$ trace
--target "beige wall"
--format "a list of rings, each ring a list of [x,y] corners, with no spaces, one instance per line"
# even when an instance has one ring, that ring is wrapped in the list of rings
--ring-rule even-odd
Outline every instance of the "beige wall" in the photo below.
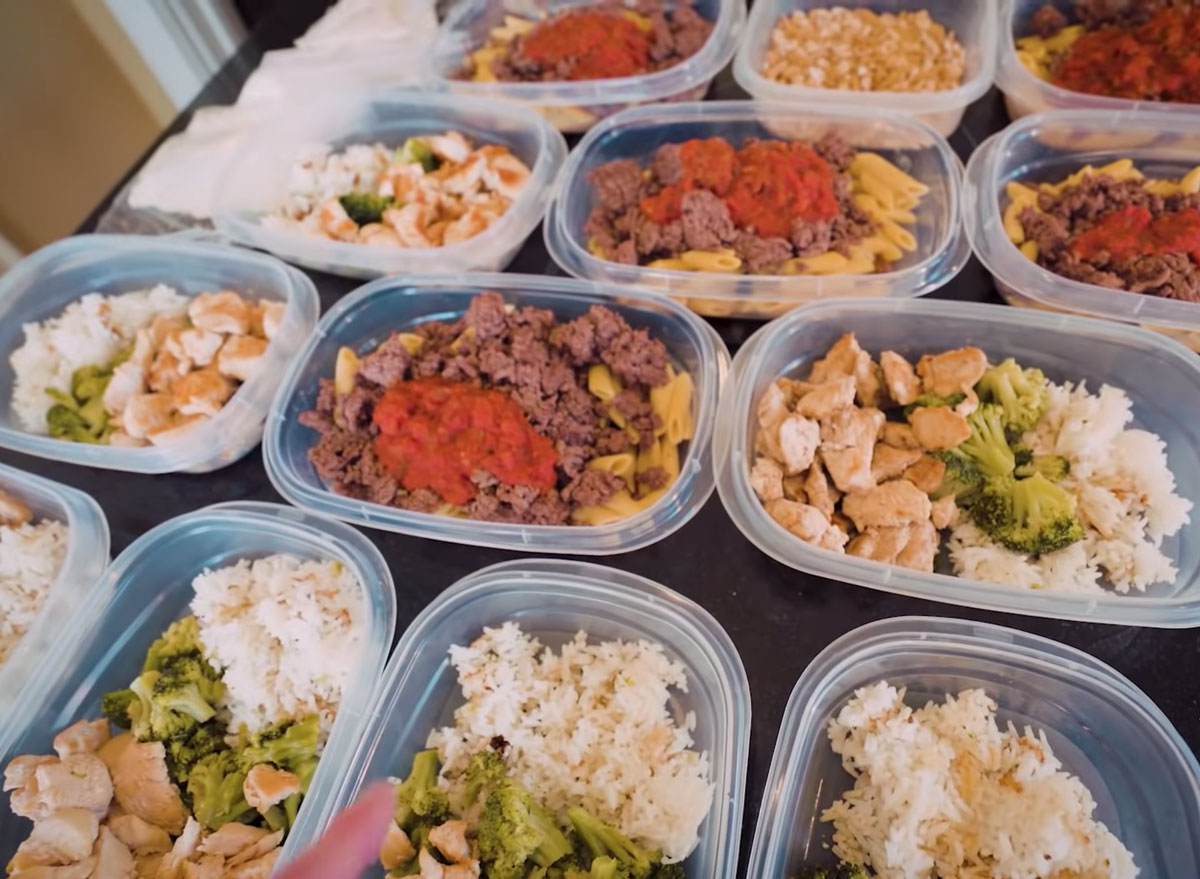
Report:
[[[161,131],[162,106],[142,89],[135,89],[127,77],[130,63],[118,66],[92,31],[96,20],[86,21],[71,0],[0,0],[0,235],[27,252],[70,233]],[[99,0],[80,0],[99,7]]]

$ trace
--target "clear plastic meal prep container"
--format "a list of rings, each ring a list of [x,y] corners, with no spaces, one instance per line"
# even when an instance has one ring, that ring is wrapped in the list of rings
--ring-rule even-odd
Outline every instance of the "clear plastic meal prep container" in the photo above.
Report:
[[[729,363],[728,351],[714,329],[681,306],[645,291],[590,284],[568,279],[536,276],[480,274],[451,279],[428,276],[378,280],[348,295],[327,313],[282,383],[269,417],[264,448],[266,471],[277,491],[294,504],[364,526],[464,544],[523,551],[602,555],[626,552],[654,543],[686,524],[713,492],[710,446],[718,393]],[[527,525],[489,522],[409,511],[338,495],[326,487],[307,456],[319,435],[298,423],[298,415],[314,406],[320,378],[332,378],[338,348],[348,346],[362,357],[391,335],[431,321],[454,321],[463,314],[472,298],[486,291],[498,291],[508,303],[551,310],[560,322],[576,318],[594,305],[605,305],[664,343],[676,368],[690,372],[695,386],[693,405],[695,436],[681,453],[681,475],[658,502],[636,515],[608,525]]]
[[[92,497],[70,487],[0,463],[0,490],[25,503],[34,513],[34,522],[52,520],[64,523],[68,529],[66,554],[38,614],[6,660],[0,662],[0,753],[2,753],[12,706],[40,664],[53,655],[55,642],[99,578],[109,561],[109,529],[103,511]]]
[[[739,85],[758,100],[792,102],[813,108],[850,106],[915,116],[947,138],[958,128],[967,106],[991,88],[995,72],[995,47],[997,36],[997,0],[838,0],[759,0],[751,9],[745,34],[734,61],[733,74]],[[872,92],[800,86],[777,82],[765,77],[762,72],[772,33],[779,19],[795,12],[808,12],[833,6],[868,9],[878,13],[928,11],[931,17],[956,35],[966,51],[966,67],[963,81],[957,88],[936,92]]]
[[[220,178],[214,211],[216,229],[236,242],[268,251],[301,266],[351,277],[370,278],[400,273],[431,272],[498,271],[504,269],[541,220],[568,149],[563,138],[537,112],[506,102],[449,94],[365,90],[359,94],[306,102],[302,112],[268,116],[260,127],[246,134],[243,148]],[[260,218],[285,204],[292,165],[307,147],[324,144],[336,151],[351,145],[381,143],[398,149],[409,137],[442,133],[456,129],[474,143],[504,145],[531,169],[531,177],[505,213],[480,234],[460,243],[441,247],[413,248],[377,246],[334,241],[301,232],[266,228]]]
[[[793,105],[738,101],[695,103],[628,110],[607,119],[588,133],[569,156],[558,191],[545,220],[545,239],[550,254],[562,269],[577,277],[623,285],[637,284],[666,292],[705,316],[774,317],[810,300],[854,295],[905,298],[923,295],[947,283],[965,265],[971,250],[961,227],[960,200],[961,164],[945,139],[920,121],[877,111],[810,110]],[[600,258],[590,253],[584,227],[595,201],[588,176],[595,168],[612,160],[631,158],[647,164],[659,146],[695,138],[721,137],[740,147],[747,138],[796,138],[813,140],[834,132],[859,149],[878,152],[931,189],[914,210],[918,222],[909,228],[917,238],[918,250],[907,255],[890,271],[868,275],[750,275],[688,272],[622,264]]]
[[[756,428],[755,407],[768,386],[781,376],[801,376],[845,333],[854,332],[860,345],[877,358],[882,350],[893,350],[915,362],[921,355],[969,345],[980,346],[994,363],[1012,356],[1022,365],[1041,368],[1052,382],[1085,380],[1093,392],[1106,383],[1127,391],[1133,405],[1133,426],[1156,433],[1165,441],[1169,466],[1176,479],[1177,493],[1194,502],[1200,499],[1200,420],[1194,416],[1200,404],[1200,362],[1192,352],[1160,335],[1107,322],[979,304],[942,301],[853,301],[813,304],[767,326],[748,341],[735,357],[718,414],[714,450],[719,494],[730,517],[749,540],[778,561],[814,575],[881,590],[963,606],[1064,619],[1173,628],[1200,626],[1200,543],[1187,539],[1188,527],[1164,542],[1163,551],[1179,570],[1175,584],[1151,586],[1145,593],[1076,595],[992,585],[944,573],[922,573],[817,548],[786,531],[769,517],[748,483]],[[943,557],[937,570],[951,570]]]
[[[1032,16],[1044,6],[1054,6],[1074,22],[1074,0],[1000,0],[999,32],[995,41],[999,54],[996,67],[996,84],[1005,96],[1006,107],[1011,118],[1016,119],[1030,114],[1059,109],[1089,109],[1106,115],[1135,110],[1164,111],[1184,120],[1191,119],[1193,124],[1200,120],[1200,104],[1146,100],[1136,100],[1079,92],[1057,86],[1034,75],[1016,57],[1016,40],[1034,33],[1031,24]]]
[[[265,415],[284,368],[316,323],[320,307],[315,287],[309,277],[267,255],[198,241],[187,236],[85,235],[63,239],[32,254],[0,278],[0,388],[7,389],[0,405],[0,447],[72,464],[141,473],[207,472],[232,464],[260,442]],[[15,378],[8,356],[25,342],[23,325],[56,317],[71,303],[92,292],[115,295],[149,288],[164,283],[187,296],[230,288],[244,296],[288,303],[279,331],[249,381],[244,383],[216,416],[170,445],[132,448],[75,443],[29,433],[21,427],[10,401]]]
[[[646,640],[661,644],[668,658],[686,666],[688,692],[675,691],[668,708],[679,721],[689,712],[695,712],[694,747],[708,754],[714,791],[712,808],[698,830],[698,844],[684,863],[687,875],[696,879],[733,879],[736,871],[745,788],[750,722],[750,694],[745,672],[735,646],[719,623],[695,602],[655,582],[618,570],[587,563],[533,559],[506,563],[486,568],[459,581],[431,603],[407,629],[389,662],[371,712],[372,718],[335,795],[324,803],[319,818],[310,825],[315,835],[371,781],[408,774],[413,754],[423,749],[432,728],[453,724],[453,712],[464,701],[446,651],[453,645],[466,645],[482,634],[483,626],[494,627],[511,620],[547,647],[558,649],[582,629],[592,641],[611,639]],[[366,876],[382,876],[383,870],[377,866]]]
[[[585,131],[595,123],[625,107],[702,99],[713,79],[733,57],[746,15],[744,0],[692,0],[693,9],[715,25],[707,41],[697,54],[670,68],[646,74],[596,80],[537,82],[476,82],[457,79],[472,52],[484,46],[494,28],[501,27],[509,14],[528,19],[548,16],[568,8],[597,6],[596,0],[464,0],[453,7],[440,28],[428,62],[431,66],[430,81],[438,87],[492,100],[518,101],[539,109],[557,129],[569,133]],[[668,10],[676,4],[666,0]]]
[[[820,814],[854,784],[831,748],[827,733],[829,722],[853,696],[855,690],[883,680],[896,687],[908,687],[905,702],[915,708],[965,689],[982,688],[997,704],[997,724],[1042,730],[1065,771],[1078,777],[1097,801],[1095,816],[1126,846],[1144,877],[1179,877],[1200,875],[1200,766],[1170,722],[1144,693],[1112,668],[1081,651],[1050,640],[1007,628],[962,620],[906,617],[872,623],[850,632],[830,645],[808,666],[793,691],[783,718],[746,871],[749,879],[787,879],[806,864],[831,864],[832,825],[820,821]]]
[[[985,141],[969,159],[964,187],[964,213],[968,234],[976,254],[995,277],[999,291],[1012,305],[1039,305],[1070,313],[1082,313],[1140,325],[1176,336],[1191,347],[1200,349],[1200,304],[1107,288],[1062,277],[1028,259],[1005,234],[1002,215],[1009,202],[1005,189],[1007,182],[1059,182],[1088,164],[1097,168],[1119,159],[1130,158],[1147,177],[1163,177],[1177,180],[1200,163],[1200,128],[1185,116],[1158,112],[1116,113],[1088,109],[1047,113],[1022,119]]]
[[[104,693],[126,687],[139,673],[148,647],[174,621],[189,613],[193,579],[205,570],[283,552],[305,559],[337,559],[356,573],[363,590],[364,609],[361,651],[315,775],[284,849],[285,859],[312,836],[313,820],[340,781],[366,720],[369,701],[392,642],[397,616],[392,576],[380,552],[359,531],[324,517],[271,503],[237,502],[214,505],[167,521],[138,538],[113,563],[68,630],[62,633],[60,655],[43,667],[14,711],[13,734],[0,748],[3,763],[16,754],[49,754],[54,734],[77,720],[99,716],[99,699]],[[0,860],[6,862],[29,832],[31,823],[11,816],[8,793],[0,795]]]

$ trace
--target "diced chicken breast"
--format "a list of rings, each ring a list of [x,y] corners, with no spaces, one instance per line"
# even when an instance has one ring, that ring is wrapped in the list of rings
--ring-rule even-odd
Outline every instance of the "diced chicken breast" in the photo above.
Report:
[[[871,358],[865,351],[859,355],[859,362],[854,374],[856,385],[856,399],[859,405],[868,408],[877,408],[882,406],[887,396],[881,368]]]
[[[938,533],[932,522],[926,520],[912,524],[908,539],[904,547],[896,557],[895,563],[902,567],[923,572],[932,572],[938,551]]]
[[[97,755],[86,753],[68,755],[59,762],[40,765],[35,772],[39,798],[51,812],[63,809],[79,808],[89,810],[99,818],[106,813],[113,798],[114,790],[107,767]]]
[[[852,520],[859,532],[874,527],[896,526],[928,520],[930,516],[931,503],[927,495],[910,482],[903,479],[885,483],[865,492],[847,495],[843,500],[842,511]]]
[[[155,879],[160,865],[165,858],[164,852],[144,855],[135,855],[135,874],[138,879]]]
[[[816,542],[830,525],[829,520],[824,513],[815,507],[781,499],[768,502],[765,506],[767,513],[783,527],[793,534],[808,542]]]
[[[758,403],[756,414],[760,428],[769,431],[779,424],[789,413],[786,395],[780,384],[776,383],[769,386]]]
[[[126,813],[109,818],[106,825],[116,837],[137,855],[164,853],[171,850],[172,842],[168,833],[162,828],[152,824],[135,815]]]
[[[250,331],[251,315],[251,308],[249,303],[235,292],[228,290],[218,292],[202,293],[192,298],[188,306],[188,317],[196,328],[222,334],[246,334]]]
[[[129,848],[106,827],[101,827],[99,833],[95,853],[97,860],[90,879],[131,879],[135,873],[136,867],[132,853]],[[219,872],[209,879],[222,879]]]
[[[123,412],[131,399],[135,396],[144,393],[146,389],[146,374],[141,366],[131,360],[120,364],[115,368],[103,394],[102,399],[105,410],[109,415],[115,416]]]
[[[358,229],[357,242],[368,246],[389,247],[403,247],[403,242],[399,235],[392,227],[379,223],[369,223]]]
[[[804,492],[808,503],[820,510],[828,517],[833,517],[839,495],[837,490],[831,487],[823,467],[819,462],[815,462],[808,472],[804,485]]]
[[[785,378],[778,378],[775,383],[784,395],[786,411],[790,411],[801,398],[815,387],[814,383],[804,380]]]
[[[110,739],[109,722],[103,718],[95,720],[81,720],[61,731],[53,740],[53,747],[60,758],[80,753],[95,753]]]
[[[832,380],[854,375],[859,364],[859,356],[864,353],[853,332],[844,335],[829,349],[825,357],[815,362],[810,373],[809,381],[815,384],[821,384]]]
[[[182,833],[189,816],[174,785],[170,782],[165,762],[165,750],[161,742],[130,742],[120,752],[112,777],[117,801],[125,811],[163,828],[173,835]]]
[[[934,355],[926,355],[918,362],[917,371],[923,382],[925,389],[942,398],[974,387],[986,372],[988,365],[986,354],[978,347],[966,347]]]
[[[0,524],[11,527],[18,527],[31,521],[33,517],[32,510],[20,500],[7,492],[0,491]]]
[[[62,866],[47,866],[43,865],[33,866],[23,869],[15,869],[9,875],[9,879],[89,879],[95,866],[96,858],[90,856],[86,859],[73,864]]]
[[[7,792],[23,788],[33,779],[37,768],[44,764],[57,762],[57,758],[49,755],[22,755],[14,758],[9,762],[4,771],[3,791]]]
[[[393,821],[390,825],[384,838],[380,851],[380,860],[385,870],[392,870],[412,860],[416,855],[416,850],[413,846],[406,832]]]
[[[915,401],[921,392],[921,382],[911,364],[904,357],[891,350],[881,353],[880,362],[885,384],[891,397],[898,405],[905,406]]]
[[[750,482],[751,486],[760,500],[764,502],[784,497],[784,489],[783,484],[784,472],[780,465],[773,460],[764,456],[758,456],[750,472]]]
[[[135,741],[131,732],[123,732],[103,744],[97,751],[97,755],[105,764],[111,776],[115,773],[118,761],[125,748]]]
[[[444,867],[443,872],[443,879],[479,879],[480,873],[480,865],[478,860],[469,860],[463,862],[454,864]]]
[[[908,524],[899,526],[870,528],[860,533],[850,540],[846,548],[847,554],[862,558],[889,564],[895,564],[897,558],[909,541],[912,527]]]
[[[277,334],[284,318],[286,311],[286,303],[272,300],[260,300],[258,312],[259,318],[252,327],[254,334],[263,337],[269,341],[273,340]]]
[[[189,815],[180,834],[175,840],[171,851],[164,856],[157,870],[157,879],[181,879],[183,864],[192,858],[195,854],[204,829],[195,818]]]
[[[164,347],[158,351],[146,376],[146,384],[153,393],[169,393],[177,379],[188,372],[190,368],[190,363],[182,361]]]
[[[902,475],[908,468],[922,457],[921,451],[910,449],[900,449],[881,443],[877,443],[874,448],[872,463],[872,475],[876,483],[882,483]]]
[[[449,131],[443,134],[430,136],[425,139],[430,149],[436,157],[444,162],[454,164],[465,162],[472,152],[472,146],[461,133],[456,131]]]
[[[838,490],[848,493],[866,491],[875,485],[871,472],[873,445],[864,450],[860,446],[821,452],[821,457],[829,476]]]
[[[953,495],[949,495],[932,502],[931,509],[931,522],[936,529],[944,529],[953,527],[957,523],[958,515],[958,509]]]
[[[230,867],[228,863],[225,875],[226,879],[269,879],[280,855],[280,849],[275,849],[255,859]]]
[[[266,837],[269,833],[265,829],[240,823],[227,823],[203,839],[198,848],[201,853],[219,855],[223,857],[231,857],[242,852]]]
[[[879,441],[896,448],[905,449],[922,449],[911,427],[905,423],[888,421],[882,427],[879,436]]]
[[[224,404],[232,396],[236,388],[232,382],[212,367],[191,372],[175,381],[170,398],[175,408],[183,415],[206,415],[211,417],[217,415]]]
[[[418,860],[421,879],[444,879],[443,869],[443,865],[434,858],[427,849],[423,848],[419,851]]]
[[[831,524],[816,541],[816,545],[821,548],[840,553],[845,551],[845,546],[850,538],[846,531],[834,524]]]
[[[799,475],[810,467],[815,453],[821,441],[821,427],[817,422],[800,415],[789,415],[780,424],[778,430],[778,442],[782,457],[782,461],[787,475]]]
[[[223,375],[241,382],[248,381],[261,361],[267,350],[269,344],[266,340],[250,336],[230,336],[221,349],[217,359],[217,369]]]
[[[944,451],[954,448],[971,436],[971,429],[966,419],[961,415],[946,407],[927,407],[914,410],[909,419],[915,435],[923,448],[932,451]]]
[[[922,457],[905,471],[903,476],[928,495],[938,489],[944,478],[946,470],[945,462],[927,455]]]
[[[187,314],[177,313],[166,315],[160,315],[152,321],[148,330],[151,349],[160,349],[165,345],[168,338],[172,333],[187,327]]]
[[[172,396],[162,393],[136,394],[128,400],[122,418],[122,425],[125,433],[135,439],[147,439],[151,432],[164,428],[171,422],[173,411]]]
[[[260,764],[251,768],[243,784],[243,794],[248,804],[261,813],[265,812],[272,806],[301,791],[300,779],[293,773],[276,768],[268,764]]]
[[[224,858],[216,855],[206,855],[200,858],[198,862],[190,861],[183,864],[182,879],[223,879],[225,873]]]
[[[189,360],[195,367],[204,367],[210,365],[221,349],[225,342],[225,336],[220,333],[194,327],[179,332],[177,336],[178,344],[182,354],[177,351],[172,352],[181,360]]]
[[[804,475],[785,477],[782,482],[783,497],[789,500],[795,501],[803,503],[807,502],[807,495],[804,489],[804,483],[807,476],[807,471]]]
[[[467,830],[467,821],[459,819],[447,821],[431,830],[429,834],[429,840],[442,854],[448,860],[454,863],[462,862],[470,858],[471,850],[466,836]]]
[[[99,828],[99,818],[94,812],[83,808],[58,809],[44,819],[36,822],[29,836],[18,849],[17,856],[25,864],[62,865],[72,864],[88,857],[92,852]]]
[[[253,844],[227,859],[227,868],[236,866],[256,860],[273,851],[281,844],[284,834],[282,830],[274,832],[262,837]]]
[[[973,388],[968,388],[965,392],[964,399],[954,407],[954,411],[958,414],[964,417],[968,416],[977,410],[980,405],[980,400],[977,394]]]
[[[836,411],[820,422],[821,450],[825,451],[855,447],[864,450],[872,448],[875,444],[876,438],[885,421],[883,413],[879,409],[847,407]]]
[[[839,379],[835,379],[817,386],[798,401],[796,408],[797,413],[818,420],[826,418],[838,410],[852,405],[856,392],[856,385],[853,376],[847,376]]]

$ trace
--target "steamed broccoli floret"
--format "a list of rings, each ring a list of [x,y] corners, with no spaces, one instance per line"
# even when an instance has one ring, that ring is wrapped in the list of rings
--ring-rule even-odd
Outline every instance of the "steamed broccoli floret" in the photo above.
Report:
[[[166,674],[160,676],[153,686],[152,701],[157,709],[187,716],[198,723],[206,722],[216,715],[215,708],[203,697],[196,682],[185,679],[179,676]]]
[[[1048,405],[1048,390],[1047,381],[1041,370],[1034,368],[1022,369],[1014,359],[1010,358],[988,369],[975,388],[982,401],[993,403],[1001,408],[1005,425],[1011,432],[1022,433],[1032,429],[1044,413]]]
[[[473,805],[478,799],[481,792],[489,791],[507,777],[507,769],[500,755],[492,750],[481,750],[473,755],[468,765],[465,775],[466,779],[463,800],[466,805]]]
[[[102,431],[93,431],[84,417],[77,408],[72,408],[60,403],[54,405],[47,411],[46,420],[48,434],[55,439],[84,443],[97,443],[101,441]]]
[[[686,872],[682,864],[678,862],[668,863],[663,863],[660,861],[653,866],[651,873],[651,879],[686,879]]]
[[[1065,457],[1057,455],[1031,455],[1029,461],[1022,463],[1019,459],[1015,472],[1018,477],[1024,478],[1039,474],[1054,482],[1060,481],[1067,476],[1070,470],[1069,462]]]
[[[251,817],[253,811],[244,798],[243,789],[246,773],[239,770],[233,751],[223,751],[205,757],[198,761],[189,774],[187,781],[187,792],[192,804],[192,811],[199,822],[211,830],[217,829],[225,824]]]
[[[247,771],[257,764],[270,763],[287,770],[292,771],[316,757],[319,731],[319,716],[314,714],[300,721],[287,721],[274,725],[251,739],[249,743],[238,752],[239,765]]]
[[[369,193],[351,192],[340,197],[339,201],[349,217],[359,226],[381,222],[384,211],[391,207],[394,202],[392,197]]]
[[[529,792],[507,777],[489,792],[484,808],[478,837],[481,859],[486,865],[485,873],[491,879],[525,879],[530,863],[546,868],[572,853],[572,845],[549,812],[535,800]]]
[[[112,370],[93,365],[87,365],[77,369],[72,373],[71,384],[71,392],[76,399],[82,402],[103,396],[112,377]]]
[[[647,851],[638,846],[617,830],[601,821],[582,808],[575,807],[567,810],[567,815],[576,832],[594,857],[611,856],[627,868],[633,879],[646,879],[650,874],[654,863],[660,859],[658,853]]]
[[[167,760],[171,775],[180,785],[185,784],[192,768],[203,758],[228,749],[224,736],[224,726],[218,720],[212,720],[196,727],[188,737],[170,740],[165,743]]]
[[[225,687],[218,672],[198,652],[192,653],[181,653],[163,659],[161,663],[161,674],[177,682],[195,684],[201,697],[210,704],[217,705],[225,696]]]
[[[997,406],[983,405],[966,418],[972,434],[956,449],[974,460],[983,474],[988,477],[1000,477],[1012,475],[1015,465],[1015,456],[1007,441],[1001,411]]]
[[[1040,472],[1026,479],[1003,477],[989,480],[970,510],[972,518],[980,528],[1007,548],[1030,555],[1050,553],[1075,543],[1083,537],[1083,528],[1075,513],[1075,503],[1070,494],[1047,479]]]
[[[162,671],[166,664],[181,657],[202,657],[202,651],[199,639],[199,630],[198,623],[194,616],[188,616],[172,623],[160,638],[153,642],[147,652],[142,671]],[[216,672],[212,671],[212,677],[217,678]]]
[[[953,495],[961,507],[967,505],[978,490],[984,479],[978,463],[974,459],[957,449],[932,454],[947,466],[941,484],[933,494],[934,500]]]
[[[122,729],[130,729],[132,722],[129,711],[131,706],[138,702],[138,696],[130,689],[125,689],[104,694],[101,698],[101,710],[103,715],[114,725]]]
[[[400,161],[410,163],[420,163],[426,173],[436,170],[439,164],[428,142],[422,139],[409,137],[397,153]]]
[[[944,397],[929,393],[925,393],[909,404],[904,407],[903,412],[907,421],[915,410],[922,408],[936,408],[941,407],[954,408],[964,401],[966,397],[964,393],[957,393]]]
[[[430,749],[416,753],[409,776],[396,787],[396,805],[395,820],[402,829],[409,830],[419,818],[440,823],[449,817],[449,805],[446,793],[437,786],[439,767],[437,749]]]
[[[128,688],[136,695],[137,701],[130,704],[128,711],[131,722],[130,728],[136,738],[140,741],[148,741],[154,738],[152,730],[153,706],[152,698],[154,685],[158,679],[159,673],[155,671],[142,673]]]
[[[566,879],[627,879],[629,872],[618,860],[610,856],[601,856],[593,859],[589,870],[585,871],[576,867],[569,868],[565,873]]]

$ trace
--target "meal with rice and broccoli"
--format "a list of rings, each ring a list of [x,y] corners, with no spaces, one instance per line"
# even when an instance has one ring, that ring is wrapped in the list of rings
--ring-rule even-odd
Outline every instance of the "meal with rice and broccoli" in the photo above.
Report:
[[[1096,594],[1108,587],[1122,594],[1175,580],[1176,570],[1162,545],[1188,522],[1191,502],[1177,495],[1164,444],[1155,433],[1131,427],[1133,405],[1123,390],[1105,384],[1092,393],[1083,382],[1058,384],[1011,358],[992,364],[982,349],[969,347],[921,356],[915,366],[895,351],[882,351],[877,362],[847,333],[800,379],[780,378],[762,395],[757,411],[756,457],[749,474],[750,484],[773,520],[796,536],[823,549],[926,572],[935,571],[945,535],[946,567],[958,575],[1005,586]]]

